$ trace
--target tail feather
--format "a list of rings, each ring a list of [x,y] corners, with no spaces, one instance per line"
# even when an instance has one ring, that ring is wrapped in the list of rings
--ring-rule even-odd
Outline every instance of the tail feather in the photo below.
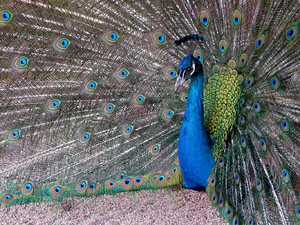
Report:
[[[174,92],[174,79],[178,75],[174,67],[185,51],[174,49],[173,39],[180,37],[171,29],[166,29],[167,24],[159,23],[165,17],[160,13],[164,6],[158,2],[148,3],[144,2],[126,3],[106,1],[85,3],[81,2],[49,1],[45,2],[22,0],[15,4],[9,1],[1,2],[0,8],[10,13],[13,19],[0,25],[1,41],[1,117],[1,166],[0,178],[1,202],[6,204],[47,199],[59,199],[64,196],[132,190],[164,187],[180,183],[180,169],[176,160],[177,143],[184,103],[179,94]],[[190,33],[191,23],[186,11],[178,11],[177,4],[172,4],[166,9],[177,14],[180,21],[186,25],[179,32]],[[178,20],[168,20],[169,26],[174,26]],[[31,196],[25,194],[26,184],[31,191]],[[85,193],[79,191],[76,185],[83,186]],[[118,175],[124,172],[122,178]]]
[[[223,205],[216,204],[220,199],[215,198],[212,202],[229,222],[233,223],[237,220],[239,224],[244,221],[248,224],[256,223],[269,224],[295,224],[298,220],[297,208],[299,203],[299,187],[295,184],[299,182],[299,156],[298,152],[300,148],[299,137],[299,76],[297,70],[299,62],[299,34],[297,30],[299,26],[299,4],[281,1],[259,1],[235,5],[231,3],[203,3],[208,5],[203,7],[209,9],[211,19],[217,11],[222,11],[224,16],[212,20],[208,28],[203,32],[203,36],[218,36],[214,29],[225,31],[212,43],[219,43],[223,38],[228,44],[228,49],[214,61],[209,60],[208,68],[212,68],[216,64],[221,66],[226,65],[229,59],[235,59],[237,63],[235,68],[241,76],[241,99],[236,116],[236,126],[233,130],[233,139],[228,141],[220,159],[223,163],[216,164],[210,179],[215,177],[216,183],[210,185],[207,190],[209,197],[222,196],[222,201],[228,201]],[[232,15],[239,15],[236,10],[241,13],[241,23],[235,27]],[[223,29],[217,27],[216,23],[224,27]],[[204,51],[204,60],[208,53]],[[208,4],[216,4],[214,8]],[[292,28],[294,33],[289,32]]]

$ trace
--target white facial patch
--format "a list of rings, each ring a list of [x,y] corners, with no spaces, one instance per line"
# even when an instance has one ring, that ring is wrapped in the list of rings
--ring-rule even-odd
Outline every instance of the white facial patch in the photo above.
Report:
[[[195,71],[195,63],[196,62],[192,61],[192,67],[193,69],[191,73],[190,73],[192,76]]]

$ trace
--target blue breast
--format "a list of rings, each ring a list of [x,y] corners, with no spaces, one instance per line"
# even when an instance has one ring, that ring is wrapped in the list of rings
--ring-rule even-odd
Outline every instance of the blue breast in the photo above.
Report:
[[[214,158],[212,154],[212,150],[204,127],[203,106],[203,73],[192,76],[189,91],[186,109],[180,133],[178,147],[178,151],[180,166],[182,171],[184,183],[184,187],[198,190],[207,186],[207,180],[214,165]]]

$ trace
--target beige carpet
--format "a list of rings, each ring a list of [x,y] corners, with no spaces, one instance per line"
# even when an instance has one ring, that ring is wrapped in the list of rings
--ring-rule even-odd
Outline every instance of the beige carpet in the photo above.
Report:
[[[216,210],[210,206],[206,193],[177,188],[169,188],[171,189],[152,190],[148,190],[124,193],[120,193],[115,195],[106,195],[89,198],[75,198],[68,202],[62,203],[54,202],[20,205],[9,207],[0,206],[0,224],[11,224],[15,225],[22,224],[28,224],[33,225],[38,224],[45,225],[52,224],[63,225],[67,224],[71,225],[75,224],[94,225],[104,224],[111,225],[150,225],[154,224],[161,225],[168,224],[177,225],[221,225],[226,224],[222,218],[218,214]]]

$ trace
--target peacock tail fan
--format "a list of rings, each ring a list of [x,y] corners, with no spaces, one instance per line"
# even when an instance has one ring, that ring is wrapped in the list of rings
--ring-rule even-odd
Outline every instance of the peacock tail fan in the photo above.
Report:
[[[0,70],[0,108],[0,201],[3,205],[50,200],[63,200],[70,196],[86,196],[123,191],[160,188],[182,183],[181,173],[177,156],[177,145],[187,97],[187,85],[175,92],[174,86],[177,75],[176,65],[188,53],[200,60],[203,66],[205,83],[204,96],[204,118],[207,131],[214,139],[213,153],[216,162],[209,179],[206,191],[212,203],[230,224],[297,224],[300,220],[300,79],[299,75],[300,49],[300,3],[294,0],[210,1],[168,1],[74,1],[2,0],[0,4]],[[173,42],[185,36],[199,33],[205,40],[188,41],[179,47]]]
[[[230,224],[298,224],[300,212],[300,112],[300,78],[299,74],[300,50],[299,28],[300,14],[300,6],[298,1],[258,1],[229,3],[224,1],[216,2],[202,1],[203,13],[202,27],[203,35],[214,41],[205,42],[206,46],[202,50],[205,62],[206,54],[213,53],[216,57],[214,61],[207,62],[211,70],[207,70],[208,80],[204,94],[204,114],[207,130],[213,135],[214,143],[213,151],[216,161],[214,168],[208,181],[207,193],[211,203]],[[203,21],[210,21],[206,26]]]
[[[99,2],[35,1],[1,1],[0,40],[1,95],[0,132],[0,196],[2,205],[47,200],[61,200],[69,196],[88,196],[106,193],[144,189],[153,189],[181,184],[181,174],[177,156],[177,144],[186,100],[182,97],[183,93],[174,92],[174,84],[177,74],[176,65],[185,54],[187,47],[177,49],[173,43],[173,39],[190,32],[194,28],[185,21],[187,12],[176,11],[177,3],[168,4],[139,2],[129,4],[122,2],[103,1]],[[175,14],[163,23],[159,23],[167,16],[159,11],[175,10]],[[186,24],[178,29],[165,29],[175,24]],[[171,8],[163,9],[166,4]]]

